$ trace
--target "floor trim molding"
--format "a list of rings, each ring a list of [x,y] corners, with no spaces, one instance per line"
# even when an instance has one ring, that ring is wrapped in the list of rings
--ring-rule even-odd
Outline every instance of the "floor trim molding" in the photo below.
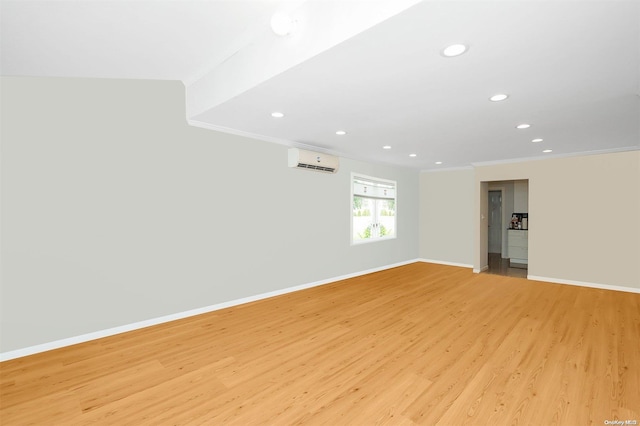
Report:
[[[640,288],[627,287],[587,282],[554,278],[544,277],[532,275],[527,275],[527,279],[531,280],[547,282],[552,283],[569,285],[600,289],[618,291],[636,293],[640,294]]]
[[[417,262],[431,263],[458,267],[473,268],[473,265],[429,259],[418,258],[353,273],[295,286],[229,301],[191,310],[159,317],[67,338],[10,351],[0,353],[0,362],[6,361],[69,346],[152,326],[223,309],[314,287],[389,269]],[[640,288],[636,288],[570,280],[529,275],[527,279],[531,280],[593,288],[634,293],[640,294]]]
[[[119,334],[206,313],[215,311],[297,291],[306,289],[389,269],[421,261],[421,259],[413,259],[406,261],[392,264],[326,279],[242,298],[181,312],[102,330],[23,348],[0,353],[0,362],[6,361],[69,346]]]
[[[444,261],[431,259],[420,258],[416,260],[418,261],[428,263],[440,264],[443,265],[460,267],[469,268],[473,268],[473,266],[474,265],[461,263]]]

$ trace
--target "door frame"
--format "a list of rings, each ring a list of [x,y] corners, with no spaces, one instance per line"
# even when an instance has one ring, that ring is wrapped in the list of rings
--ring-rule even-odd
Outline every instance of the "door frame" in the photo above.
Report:
[[[500,192],[500,247],[500,253],[502,258],[506,258],[506,236],[507,234],[504,229],[505,217],[504,201],[505,197],[505,187],[495,187],[493,188],[489,185],[487,193],[487,200],[489,200],[489,192]],[[488,227],[490,222],[488,219],[487,224],[487,263],[488,265],[489,242],[489,234]],[[489,212],[490,204],[491,203],[487,202],[487,218],[490,218]]]

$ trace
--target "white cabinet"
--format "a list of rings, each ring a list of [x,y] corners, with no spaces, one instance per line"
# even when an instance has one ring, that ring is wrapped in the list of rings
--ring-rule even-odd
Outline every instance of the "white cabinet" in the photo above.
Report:
[[[508,254],[511,263],[528,264],[528,230],[514,230],[508,229]]]

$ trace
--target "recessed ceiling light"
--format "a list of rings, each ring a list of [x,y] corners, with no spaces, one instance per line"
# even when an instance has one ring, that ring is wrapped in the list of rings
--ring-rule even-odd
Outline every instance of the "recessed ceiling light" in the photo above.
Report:
[[[346,135],[347,133],[346,131],[342,130],[338,130],[337,132],[336,130],[336,135]]]
[[[274,33],[279,36],[287,36],[292,32],[295,25],[295,21],[289,16],[285,14],[281,13],[275,13],[272,17],[270,22],[271,28]]]
[[[391,146],[387,145],[386,145],[382,147],[383,149],[388,150],[392,148]]]
[[[549,153],[553,151],[550,149],[546,149],[541,152],[545,153]]]
[[[531,125],[526,123],[523,123],[516,126],[517,129],[526,129],[530,127],[531,127]]]
[[[466,52],[468,48],[466,45],[462,44],[454,44],[444,48],[441,52],[443,56],[448,57],[454,57],[462,54]]]
[[[411,157],[415,157],[418,155],[414,153],[413,153],[408,155]]]
[[[531,142],[536,143],[542,142],[544,140],[541,138],[535,138],[537,139],[532,139]]]
[[[442,161],[436,161],[435,164],[437,165],[441,165],[442,163]]]
[[[284,114],[280,112],[273,112],[272,111],[271,116],[275,118],[280,118],[284,117]]]
[[[490,97],[489,100],[495,102],[506,100],[509,96],[506,94],[497,94]]]

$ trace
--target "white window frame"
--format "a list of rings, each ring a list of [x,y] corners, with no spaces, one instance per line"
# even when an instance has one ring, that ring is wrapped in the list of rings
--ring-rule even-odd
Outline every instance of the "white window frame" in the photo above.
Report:
[[[349,203],[350,231],[350,238],[351,245],[358,245],[376,242],[392,240],[397,238],[398,232],[397,228],[398,224],[397,182],[393,180],[370,176],[365,175],[360,173],[352,172],[350,179],[350,199]],[[363,196],[354,192],[356,181],[358,178],[365,181],[369,181],[373,183],[377,183],[389,185],[393,187],[393,198],[389,197],[388,199],[393,199],[395,206],[395,213],[394,217],[395,227],[393,234],[391,235],[373,238],[358,240],[354,240],[354,227],[353,204],[354,196]],[[371,196],[367,198],[374,199],[382,199],[382,197]],[[375,212],[375,216],[377,216],[377,212]]]

